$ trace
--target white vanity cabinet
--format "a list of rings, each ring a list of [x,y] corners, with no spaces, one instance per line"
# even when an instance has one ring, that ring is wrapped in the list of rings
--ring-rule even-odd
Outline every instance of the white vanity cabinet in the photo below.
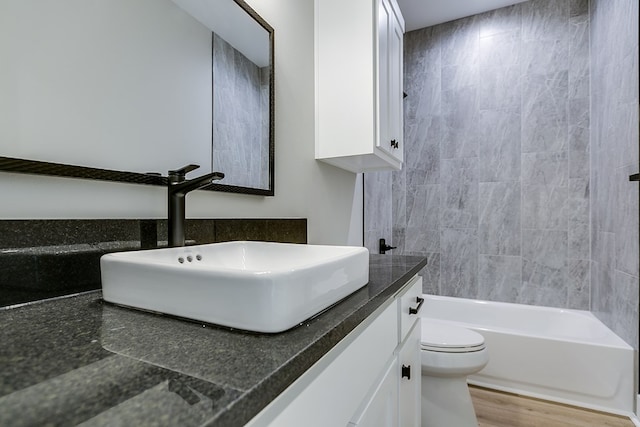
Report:
[[[402,73],[404,21],[396,0],[315,0],[316,108],[316,158],[353,172],[361,172],[385,170],[400,170],[403,159],[403,94]]]
[[[415,278],[396,300],[399,319],[399,343],[394,353],[394,357],[379,382],[356,413],[356,415],[348,425],[350,427],[420,427],[421,423],[420,411],[421,389],[421,365],[420,350],[421,326],[418,315],[419,309],[417,300],[422,293],[422,278]],[[409,307],[405,303],[410,301],[414,301]]]
[[[399,412],[400,421],[398,426],[407,427],[421,427],[421,355],[420,351],[421,333],[421,324],[419,313],[424,301],[422,297],[422,278],[418,277],[398,299],[400,322],[400,332],[399,337],[404,337],[404,341],[400,342],[400,348],[398,352],[398,362],[400,369]]]
[[[324,427],[328,426],[371,427],[420,427],[420,415],[421,370],[420,361],[420,330],[419,314],[412,312],[406,320],[408,328],[406,334],[401,333],[404,311],[403,298],[410,299],[419,290],[421,296],[422,278],[415,275],[395,296],[359,325],[246,425],[251,427],[268,426],[287,426]],[[418,303],[413,303],[411,307],[419,310]]]
[[[348,427],[394,427],[398,425],[399,415],[399,396],[398,389],[399,379],[397,365],[397,360],[394,358],[387,368],[380,381],[372,391],[371,395],[365,400],[352,419],[348,424]]]

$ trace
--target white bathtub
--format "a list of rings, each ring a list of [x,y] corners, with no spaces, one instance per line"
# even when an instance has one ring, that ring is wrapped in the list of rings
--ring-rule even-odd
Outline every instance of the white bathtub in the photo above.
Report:
[[[589,312],[457,298],[424,295],[425,301],[421,317],[450,321],[476,331],[484,336],[490,356],[489,364],[477,374],[469,377],[469,382],[477,385],[583,407],[626,415],[635,410],[634,367],[634,350]]]

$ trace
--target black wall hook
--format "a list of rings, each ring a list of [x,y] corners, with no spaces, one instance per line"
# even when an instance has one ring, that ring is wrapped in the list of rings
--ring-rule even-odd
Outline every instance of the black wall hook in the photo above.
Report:
[[[379,253],[381,254],[385,254],[387,250],[388,251],[394,249],[396,249],[397,248],[386,244],[386,242],[384,238],[381,238],[379,241]]]

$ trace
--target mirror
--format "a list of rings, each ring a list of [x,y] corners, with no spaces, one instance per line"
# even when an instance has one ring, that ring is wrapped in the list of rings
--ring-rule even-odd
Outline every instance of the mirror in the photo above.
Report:
[[[146,179],[148,173],[166,175],[168,171],[192,163],[202,165],[189,176],[194,177],[213,171],[224,172],[226,177],[205,189],[267,195],[273,195],[274,117],[273,29],[242,0],[55,0],[0,0],[0,129],[0,170],[57,175],[161,185],[166,181],[158,176]]]

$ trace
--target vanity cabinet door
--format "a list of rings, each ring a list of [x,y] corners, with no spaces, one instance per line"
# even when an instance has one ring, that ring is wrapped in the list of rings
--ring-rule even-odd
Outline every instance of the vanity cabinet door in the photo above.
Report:
[[[419,345],[421,324],[414,315],[411,320],[413,327],[408,330],[406,336],[398,337],[401,329],[398,323],[400,318],[401,298],[421,287],[421,278],[415,275],[393,298],[386,307],[379,309],[349,334],[248,423],[246,427],[268,427],[291,426],[320,427],[332,426],[369,427],[419,427],[421,375]],[[410,366],[410,379],[406,378],[406,366]]]
[[[375,390],[371,397],[361,409],[358,414],[348,425],[350,427],[393,427],[397,426],[398,416],[398,377],[397,362],[395,358],[389,366]]]
[[[420,354],[421,322],[416,322],[412,330],[400,348],[398,356],[399,388],[399,426],[406,427],[420,427],[421,423],[421,358]]]
[[[392,303],[381,312],[361,324],[315,364],[280,396],[272,402],[246,426],[259,427],[300,426],[311,427],[346,426],[362,406],[362,402],[369,396],[383,373],[388,371],[390,362],[397,347],[397,306]],[[396,389],[397,397],[397,379],[396,370],[392,368],[392,375]]]
[[[366,399],[355,417],[347,426],[352,427],[420,427],[421,421],[421,363],[420,352],[421,322],[415,322],[413,328],[404,341],[397,349],[397,354],[372,393],[370,398]]]

